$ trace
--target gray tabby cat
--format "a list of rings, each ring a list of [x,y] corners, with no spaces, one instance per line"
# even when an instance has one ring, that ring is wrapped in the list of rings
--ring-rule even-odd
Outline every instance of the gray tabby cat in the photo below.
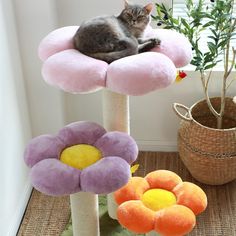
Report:
[[[74,47],[82,53],[91,57],[102,60],[107,61],[105,62],[110,63],[120,58],[136,54],[147,51],[160,44],[160,40],[156,38],[146,39],[142,39],[142,35],[146,27],[150,21],[150,15],[152,8],[152,3],[148,4],[144,7],[139,5],[131,5],[125,1],[125,7],[119,16],[110,16],[98,17],[85,22],[80,26],[73,39],[74,41]]]

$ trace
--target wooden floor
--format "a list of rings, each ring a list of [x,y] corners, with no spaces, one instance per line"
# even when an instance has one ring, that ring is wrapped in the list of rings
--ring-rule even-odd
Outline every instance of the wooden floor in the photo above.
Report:
[[[208,197],[208,207],[206,211],[197,217],[197,224],[194,230],[188,235],[195,236],[236,236],[236,181],[230,183],[222,186],[209,186],[201,184],[194,180],[184,166],[180,160],[177,153],[140,152],[138,163],[141,165],[136,175],[143,176],[152,171],[158,169],[166,169],[171,170],[180,175],[183,180],[193,182],[197,184],[204,189]],[[59,236],[65,227],[70,217],[69,201],[69,197],[48,197],[34,190],[28,206],[21,226],[17,235],[20,236]]]

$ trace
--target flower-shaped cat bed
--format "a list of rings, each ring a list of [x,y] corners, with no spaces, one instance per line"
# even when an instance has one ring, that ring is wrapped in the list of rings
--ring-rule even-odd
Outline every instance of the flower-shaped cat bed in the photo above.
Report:
[[[207,205],[207,197],[203,190],[195,184],[188,182],[183,182],[179,176],[173,172],[166,170],[159,170],[149,173],[145,178],[139,177],[132,177],[128,183],[120,189],[115,192],[115,198],[119,206],[117,212],[118,219],[121,225],[133,232],[138,233],[147,233],[153,231],[153,230],[164,236],[178,236],[187,234],[193,229],[196,223],[196,215],[197,215],[204,211]]]
[[[68,26],[56,30],[52,32],[43,39],[39,47],[39,57],[44,63],[42,70],[43,78],[50,84],[70,93],[86,93],[95,91],[105,87],[114,92],[127,95],[142,95],[155,90],[166,87],[176,80],[176,68],[185,66],[191,61],[192,55],[192,50],[189,41],[182,35],[172,30],[158,29],[153,29],[149,26],[145,31],[144,38],[156,37],[161,40],[161,45],[154,48],[149,52],[143,53],[122,58],[110,64],[87,56],[74,49],[73,44],[73,37],[79,26]]]
[[[91,192],[97,194],[106,194],[115,191],[127,183],[130,177],[130,164],[137,159],[138,149],[136,144],[132,137],[125,133],[115,131],[113,132],[108,132],[101,126],[92,122],[76,122],[63,127],[57,135],[41,135],[31,140],[26,148],[24,157],[26,163],[31,169],[30,175],[33,186],[39,191],[49,195],[64,195],[76,193],[81,191],[86,192]]]

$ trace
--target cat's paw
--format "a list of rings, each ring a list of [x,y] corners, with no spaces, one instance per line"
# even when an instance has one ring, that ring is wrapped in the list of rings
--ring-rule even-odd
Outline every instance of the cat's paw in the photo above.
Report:
[[[151,38],[150,40],[152,43],[154,47],[160,45],[161,44],[161,40],[157,38]]]

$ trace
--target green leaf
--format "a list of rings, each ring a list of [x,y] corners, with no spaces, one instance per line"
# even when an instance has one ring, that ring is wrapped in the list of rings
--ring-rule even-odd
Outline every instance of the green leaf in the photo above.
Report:
[[[179,19],[173,18],[171,18],[172,22],[177,25],[179,25]]]
[[[184,18],[181,18],[181,22],[184,26],[185,27],[189,30],[191,27],[190,26]]]
[[[211,55],[208,51],[208,53],[204,54],[204,63],[207,63],[212,61],[213,60],[212,53]]]
[[[207,44],[209,49],[212,53],[216,51],[216,47],[214,43],[210,42],[207,42]]]
[[[210,64],[204,67],[204,70],[207,70],[212,68],[218,63],[213,63],[211,64]]]
[[[223,40],[225,41],[221,41],[218,45],[218,47],[224,48],[227,44],[228,42],[228,40]]]
[[[207,22],[205,25],[204,23],[202,27],[205,28],[206,28],[214,24],[216,22],[212,21]]]

